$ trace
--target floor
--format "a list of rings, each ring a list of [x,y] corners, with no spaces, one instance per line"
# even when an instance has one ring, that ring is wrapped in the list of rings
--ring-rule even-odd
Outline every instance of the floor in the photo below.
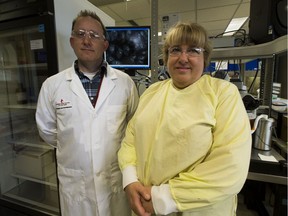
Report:
[[[247,209],[247,208],[243,202],[243,198],[240,194],[238,198],[239,201],[237,211],[237,216],[259,216],[257,212]],[[19,213],[7,208],[3,207],[0,206],[0,215],[3,216],[29,216],[24,214]]]
[[[237,216],[264,216],[262,215],[268,216],[272,216],[273,214],[273,208],[267,203],[268,204],[263,203],[264,206],[265,204],[266,213],[263,214],[259,212],[258,214],[256,211],[247,208],[246,204],[244,202],[244,194],[246,194],[245,197],[247,197],[247,194],[248,194],[248,197],[251,197],[255,191],[252,191],[252,193],[251,193],[247,193],[246,187],[247,189],[247,184],[245,184],[245,188],[244,186],[242,190],[238,195],[238,199]],[[24,214],[20,213],[15,211],[12,209],[0,205],[0,216],[30,216],[32,215]],[[271,195],[269,198],[267,195],[264,202],[271,202]],[[251,191],[251,186],[250,189],[248,186],[249,192]],[[253,188],[256,186],[252,184]],[[267,194],[272,194],[268,192]]]

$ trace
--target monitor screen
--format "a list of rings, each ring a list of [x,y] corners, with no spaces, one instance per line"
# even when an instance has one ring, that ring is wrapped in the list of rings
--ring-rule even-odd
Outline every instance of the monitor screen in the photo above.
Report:
[[[151,66],[150,61],[150,27],[140,27],[107,27],[107,38],[109,42],[109,46],[107,50],[105,55],[105,59],[112,67],[125,70],[130,70],[130,69],[134,70],[141,69],[150,69]]]

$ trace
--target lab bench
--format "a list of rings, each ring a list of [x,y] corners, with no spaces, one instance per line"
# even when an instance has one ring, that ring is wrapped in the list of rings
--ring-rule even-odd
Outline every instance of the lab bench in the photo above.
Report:
[[[273,183],[277,184],[286,185],[287,187],[287,163],[283,157],[273,148],[269,151],[265,151],[259,150],[253,148],[251,153],[251,157],[249,171],[247,179],[258,181]],[[278,162],[268,161],[261,160],[258,154],[260,154],[266,156],[274,157]]]
[[[242,190],[244,194],[245,203],[247,207],[254,210],[258,212],[259,216],[287,216],[287,162],[273,147],[268,151],[259,150],[252,148],[250,164],[247,180]],[[272,213],[268,211],[264,204],[266,202],[267,204],[267,198],[273,208]],[[268,186],[274,195],[274,199],[272,201],[270,196],[269,198],[266,191]],[[269,161],[263,160],[259,157],[259,153],[260,154],[265,157],[272,159],[276,159],[278,161]]]

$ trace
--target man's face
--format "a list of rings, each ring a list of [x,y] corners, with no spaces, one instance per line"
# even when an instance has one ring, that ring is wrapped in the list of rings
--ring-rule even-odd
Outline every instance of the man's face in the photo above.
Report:
[[[109,45],[108,41],[106,41],[103,34],[103,30],[100,23],[96,20],[89,16],[87,17],[79,17],[74,26],[73,32],[70,38],[70,43],[80,63],[81,61],[86,63],[93,62],[98,65],[102,62],[103,57],[103,53],[105,52]],[[97,35],[100,37],[93,37]]]

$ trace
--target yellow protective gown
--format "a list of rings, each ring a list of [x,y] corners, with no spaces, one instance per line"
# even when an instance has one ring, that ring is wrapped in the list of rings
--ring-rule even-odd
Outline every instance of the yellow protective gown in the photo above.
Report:
[[[129,166],[136,166],[138,179],[145,185],[156,186],[163,184],[169,184],[171,194],[179,212],[184,212],[176,215],[206,216],[210,215],[228,216],[236,214],[237,200],[237,194],[241,189],[247,176],[250,159],[251,147],[251,135],[248,117],[238,90],[234,84],[205,75],[196,82],[187,88],[180,90],[175,88],[170,80],[155,83],[148,88],[141,97],[137,111],[128,125],[125,136],[118,154],[119,163],[122,171]]]

